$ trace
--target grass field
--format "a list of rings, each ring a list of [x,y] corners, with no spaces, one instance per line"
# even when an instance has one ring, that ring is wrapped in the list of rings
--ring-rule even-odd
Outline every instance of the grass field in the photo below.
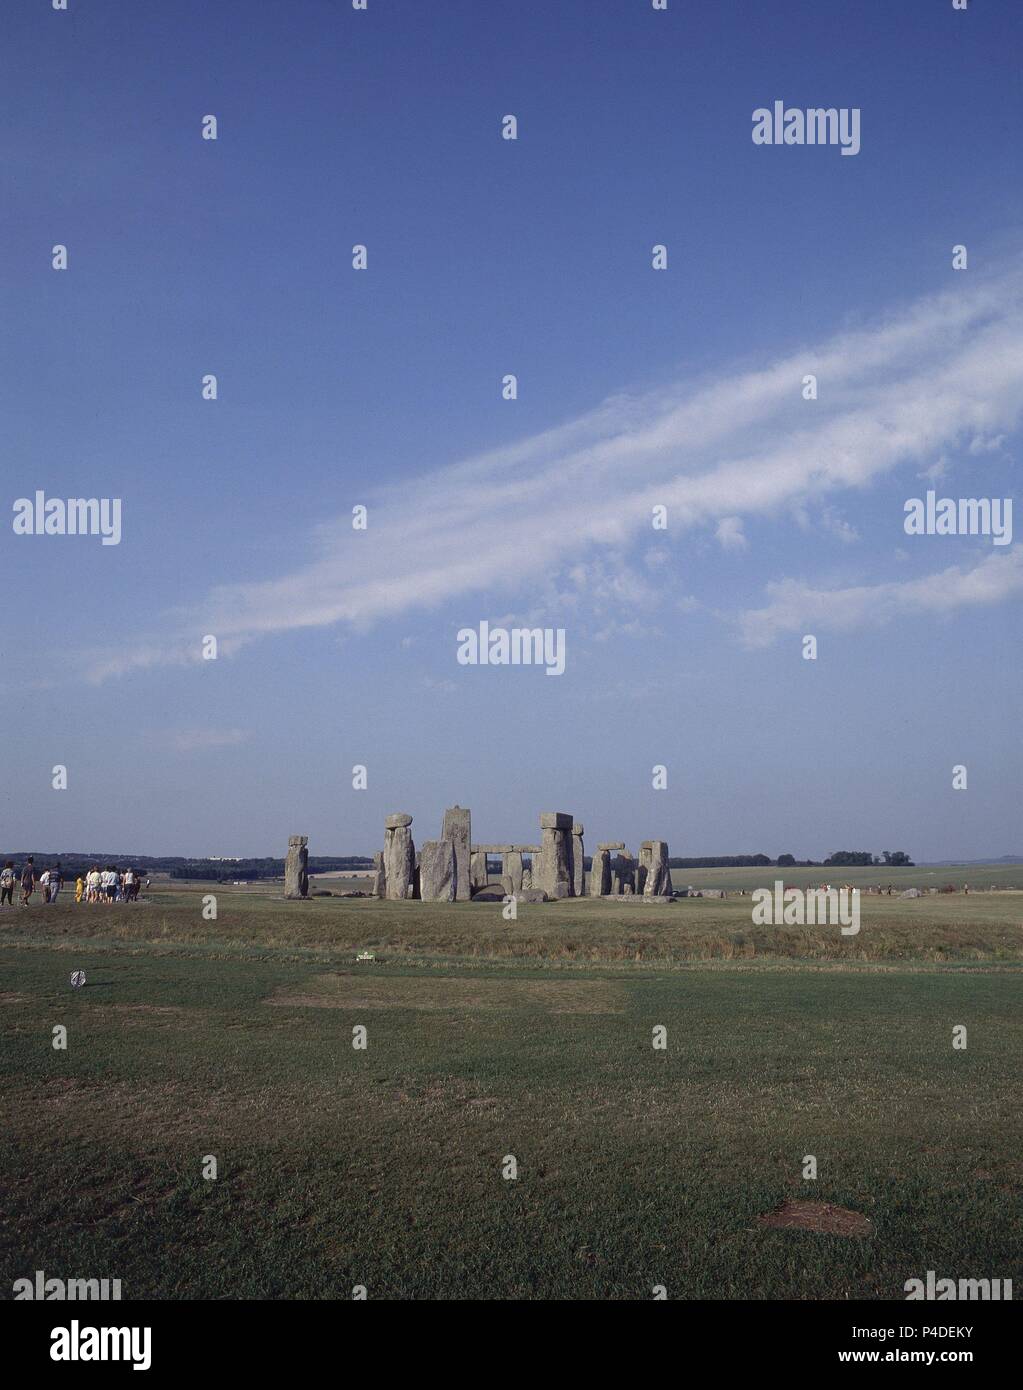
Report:
[[[499,904],[395,904],[326,898],[289,905],[263,892],[196,885],[135,906],[34,908],[0,915],[4,1073],[0,1154],[4,1188],[0,1296],[23,1274],[121,1278],[124,1297],[347,1297],[359,1283],[375,1298],[646,1298],[662,1283],[671,1298],[901,1298],[908,1277],[1020,1277],[1023,894],[864,899],[861,935],[845,939],[833,928],[751,928],[749,899],[686,900],[655,908],[582,902],[520,907],[517,922],[504,922]],[[764,1227],[757,1220],[793,1197],[837,1204],[869,1219],[869,1233],[853,1237]],[[217,893],[217,921],[202,920],[203,894]],[[967,1050],[952,1050],[952,1028],[968,1027]],[[51,1047],[56,1024],[68,1027],[67,1051]],[[203,1156],[217,1156],[218,1178],[202,1179]],[[806,1154],[817,1156],[817,1181],[802,1179]],[[85,989],[67,987],[72,968],[87,970]],[[367,1049],[352,1049],[354,1026],[366,1027]],[[507,1154],[518,1160],[518,1178],[501,1177]],[[653,1050],[654,1027],[667,1028],[667,1049]]]

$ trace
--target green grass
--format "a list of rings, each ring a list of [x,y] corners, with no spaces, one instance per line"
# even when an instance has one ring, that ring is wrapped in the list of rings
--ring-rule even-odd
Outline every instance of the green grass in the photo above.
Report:
[[[4,1174],[0,1296],[23,1274],[122,1278],[124,1297],[345,1297],[360,1283],[376,1298],[647,1298],[658,1283],[674,1298],[899,1298],[910,1276],[1019,1277],[1018,1209],[1023,1178],[1018,1083],[1023,1056],[1019,908],[1015,894],[881,902],[857,939],[814,936],[799,957],[783,931],[729,960],[716,951],[734,933],[750,935],[748,902],[695,900],[657,909],[565,903],[521,909],[518,923],[503,922],[499,905],[385,904],[355,900],[284,904],[267,896],[218,890],[218,921],[202,922],[200,889],[134,907],[37,909],[0,916],[5,1086],[0,1104],[0,1166]],[[760,1228],[755,1219],[792,1196],[832,1202],[868,1215],[874,1230],[863,1239]],[[968,1050],[952,1051],[953,1025],[968,1025]],[[803,1155],[818,1157],[818,1181],[802,1181]],[[51,1048],[53,1025],[68,1027],[68,1051]],[[352,1050],[352,1026],[368,1028],[368,1050]],[[218,1156],[219,1178],[202,1181],[205,1154]],[[668,1028],[667,1052],[651,1048],[654,1025]],[[71,968],[88,971],[84,990],[68,989]],[[500,1176],[506,1154],[518,1159],[517,1181]]]

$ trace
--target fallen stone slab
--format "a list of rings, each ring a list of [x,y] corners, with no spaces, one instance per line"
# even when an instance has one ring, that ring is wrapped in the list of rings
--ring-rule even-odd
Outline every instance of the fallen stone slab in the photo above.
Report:
[[[640,906],[651,904],[665,904],[674,902],[674,897],[666,895],[647,895],[627,893],[623,894],[610,894],[600,897],[600,902],[616,902],[632,904]]]

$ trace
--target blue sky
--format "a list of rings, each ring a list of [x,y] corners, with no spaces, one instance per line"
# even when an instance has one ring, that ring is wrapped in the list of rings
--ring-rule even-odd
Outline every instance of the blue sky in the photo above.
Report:
[[[18,847],[205,854],[283,853],[289,833],[309,833],[312,853],[372,852],[389,810],[412,812],[417,841],[437,835],[445,805],[470,805],[476,840],[532,840],[541,809],[571,810],[595,840],[667,837],[673,854],[905,849],[920,859],[1020,852],[1020,550],[981,536],[905,536],[904,502],[914,496],[1014,497],[1023,403],[1019,5],[903,0],[895,7],[676,1],[658,13],[644,0],[377,0],[153,5],[74,0],[65,14],[19,0],[5,9],[0,398],[7,505],[33,494],[122,498],[123,540],[5,534],[0,549],[6,603],[4,841]],[[459,666],[455,633],[483,621],[565,628],[567,671]],[[752,144],[752,111],[773,105],[860,108],[861,150]],[[220,639],[217,661],[197,660],[205,633]],[[68,245],[70,269],[50,269],[54,244]],[[819,375],[819,400],[801,398],[806,372]],[[369,269],[351,269],[353,244],[368,246]],[[968,246],[969,270],[952,270],[952,246]],[[351,530],[353,505],[369,507],[367,531]],[[952,790],[952,765],[968,766],[968,790]],[[518,375],[518,400],[501,399],[504,374]],[[218,400],[201,400],[200,381],[217,374]],[[351,789],[355,763],[368,766],[368,790]],[[668,246],[668,270],[650,268],[656,243]],[[68,790],[50,787],[56,763],[68,766]],[[651,529],[656,503],[668,506],[668,530]],[[500,138],[506,113],[519,120],[517,141]],[[668,789],[652,790],[653,765],[668,767]],[[805,633],[818,637],[818,660],[802,659]],[[219,139],[200,139],[211,112]]]

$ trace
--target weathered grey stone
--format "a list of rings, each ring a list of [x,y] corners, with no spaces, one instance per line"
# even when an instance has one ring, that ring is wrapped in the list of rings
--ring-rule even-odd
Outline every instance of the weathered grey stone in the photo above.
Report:
[[[622,851],[626,848],[624,842],[605,842],[603,843],[598,843],[597,847],[598,851]]]
[[[472,852],[470,864],[470,893],[473,894],[487,886],[488,878],[486,851],[476,847]]]
[[[571,839],[572,816],[561,813],[542,813],[540,817],[541,833],[541,877],[538,884],[534,870],[534,886],[540,888],[552,900],[573,896],[573,881]]]
[[[524,874],[522,853],[513,849],[505,853],[504,858],[505,875],[511,883],[510,892],[515,893],[522,891]]]
[[[917,898],[923,896],[923,894],[921,890],[917,888],[911,888],[898,894],[900,898]]]
[[[671,904],[675,901],[674,897],[666,895],[645,896],[627,892],[623,894],[609,894],[606,900],[610,902],[633,904],[639,906]]]
[[[470,869],[471,847],[471,817],[469,809],[456,806],[446,810],[443,819],[442,838],[451,840],[454,847],[456,866],[456,899],[467,900],[471,897],[471,874]]]
[[[636,892],[640,894],[644,893],[651,862],[651,842],[642,842],[640,846],[638,863],[636,873]]]
[[[384,898],[386,895],[386,877],[384,867],[383,852],[378,852],[374,854],[374,868],[375,872],[374,883],[374,895],[378,898]]]
[[[589,895],[595,897],[601,897],[609,895],[611,891],[611,877],[610,854],[608,850],[599,847],[592,859],[589,881]]]
[[[523,893],[527,893],[533,891],[532,869],[527,867],[523,869],[521,889]]]
[[[396,829],[410,826],[413,821],[413,817],[406,813],[394,813],[385,817],[385,829]]]
[[[543,860],[542,847],[538,847],[532,854],[531,859],[531,883],[534,890],[542,891],[543,881]]]
[[[542,891],[525,888],[514,895],[518,902],[533,903],[540,903],[546,901],[545,896]]]
[[[285,898],[290,899],[305,899],[308,895],[308,874],[307,869],[308,853],[307,848],[308,836],[290,836],[288,846],[288,851],[285,863]]]
[[[624,893],[627,888],[630,893],[635,891],[635,874],[636,866],[634,861],[626,850],[618,854],[614,862],[614,869],[615,891],[619,894]]]
[[[457,898],[457,850],[454,841],[447,837],[440,840],[423,842],[420,852],[420,894],[423,901],[453,902]]]
[[[646,877],[641,891],[646,896],[656,896],[671,895],[673,891],[670,869],[668,865],[668,847],[665,841],[654,841],[649,843]]]
[[[572,830],[571,851],[573,895],[581,898],[585,892],[584,846],[583,842],[584,826],[579,823],[575,823]]]
[[[386,821],[383,857],[387,899],[392,900],[405,900],[414,897],[415,849],[410,829],[411,817],[389,816]]]

